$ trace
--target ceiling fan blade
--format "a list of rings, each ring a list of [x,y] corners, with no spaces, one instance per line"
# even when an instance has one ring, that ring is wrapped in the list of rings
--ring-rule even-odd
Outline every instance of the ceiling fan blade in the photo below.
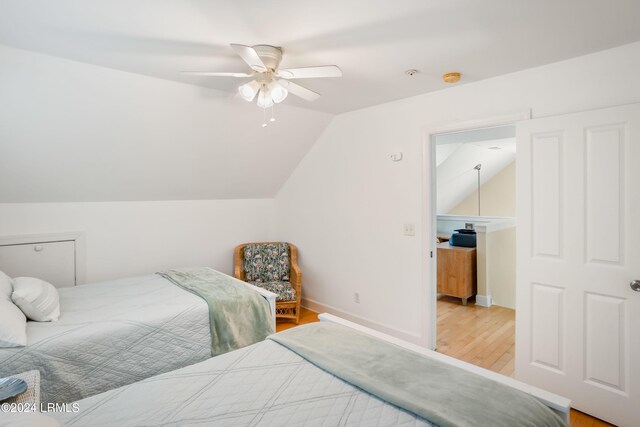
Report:
[[[306,88],[295,83],[284,80],[279,80],[279,84],[286,88],[288,92],[293,94],[305,100],[309,101],[313,101],[318,99],[321,95],[313,91]]]
[[[202,71],[182,71],[181,74],[188,75],[216,76],[219,77],[235,77],[242,78],[251,77],[254,73],[231,72],[224,72]]]
[[[342,74],[340,68],[334,65],[326,65],[324,66],[317,66],[297,68],[283,69],[278,70],[276,74],[280,77],[289,79],[312,78],[342,77]]]
[[[267,71],[267,68],[257,53],[252,47],[238,44],[231,44],[231,46],[238,55],[254,70],[258,72],[263,72]]]

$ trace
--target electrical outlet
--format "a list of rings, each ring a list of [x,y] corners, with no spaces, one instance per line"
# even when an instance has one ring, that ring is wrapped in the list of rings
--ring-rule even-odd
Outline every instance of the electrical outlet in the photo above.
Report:
[[[415,224],[404,224],[403,227],[403,234],[406,236],[415,236]]]
[[[360,303],[360,296],[358,292],[356,292],[355,294],[354,292],[353,298],[355,303]]]

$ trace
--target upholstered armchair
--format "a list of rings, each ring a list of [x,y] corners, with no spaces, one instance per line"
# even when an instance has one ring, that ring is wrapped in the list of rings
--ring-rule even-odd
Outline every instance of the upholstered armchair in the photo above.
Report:
[[[302,275],[297,263],[297,249],[295,245],[284,242],[261,242],[242,244],[236,247],[234,253],[234,277],[277,294],[276,303],[276,318],[293,320],[297,324],[299,323],[301,298],[301,287]]]

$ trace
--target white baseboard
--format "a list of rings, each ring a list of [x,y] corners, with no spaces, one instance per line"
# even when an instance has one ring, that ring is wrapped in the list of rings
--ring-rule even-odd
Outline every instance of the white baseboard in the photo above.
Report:
[[[390,326],[379,323],[370,319],[353,314],[328,305],[323,304],[313,300],[303,297],[301,300],[301,305],[306,308],[321,314],[322,313],[329,313],[378,331],[415,344],[421,346],[421,338],[419,334],[412,333],[408,331],[404,331]]]
[[[479,306],[485,307],[489,307],[493,304],[491,295],[478,295],[480,294],[476,295],[476,305]]]

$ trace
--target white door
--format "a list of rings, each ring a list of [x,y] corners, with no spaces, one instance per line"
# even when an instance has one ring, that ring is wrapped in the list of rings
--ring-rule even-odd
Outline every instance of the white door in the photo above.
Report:
[[[574,408],[618,425],[631,426],[640,423],[640,293],[631,289],[631,281],[640,279],[640,104],[539,119],[517,123],[517,217],[518,231],[516,327],[516,378],[569,398]]]

